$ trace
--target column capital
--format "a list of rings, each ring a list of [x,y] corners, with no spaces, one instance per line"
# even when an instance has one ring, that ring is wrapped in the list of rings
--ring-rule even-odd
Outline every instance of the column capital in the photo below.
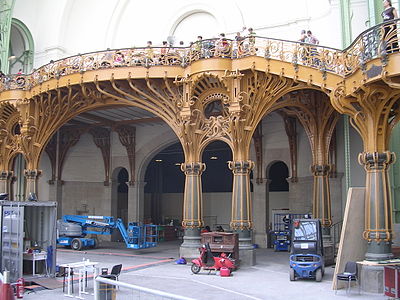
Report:
[[[366,171],[371,170],[386,170],[390,164],[394,163],[396,160],[396,156],[394,152],[386,151],[384,152],[363,152],[359,154],[358,159],[359,163],[364,166],[364,167]]]
[[[39,176],[41,175],[42,171],[43,170],[33,169],[25,169],[24,172],[25,177],[28,179],[35,179]]]
[[[13,171],[3,170],[1,170],[0,173],[0,180],[6,180],[10,179],[13,175]]]
[[[229,169],[232,170],[232,171],[234,175],[245,174],[249,174],[250,172],[254,167],[254,162],[250,160],[246,160],[248,161],[229,161],[228,164]]]
[[[204,163],[200,162],[191,162],[189,163],[182,163],[181,165],[181,169],[185,174],[186,175],[201,175],[203,171],[207,170],[206,169],[206,165]]]
[[[331,166],[329,165],[323,165],[315,164],[310,166],[311,173],[315,176],[327,176],[329,173],[331,169]]]

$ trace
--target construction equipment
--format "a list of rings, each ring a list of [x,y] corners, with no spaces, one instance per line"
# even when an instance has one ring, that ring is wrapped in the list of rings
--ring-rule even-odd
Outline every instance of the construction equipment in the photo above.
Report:
[[[293,219],[297,218],[308,217],[308,215],[302,214],[295,214],[279,213],[275,213],[274,216],[273,230],[271,231],[271,235],[273,242],[275,252],[276,251],[290,251],[291,237],[291,224]]]
[[[126,228],[121,219],[107,216],[92,216],[70,215],[64,215],[62,220],[58,220],[57,225],[58,233],[57,244],[70,247],[74,250],[80,250],[84,248],[97,248],[97,238],[85,237],[88,235],[111,235],[115,229],[119,231],[128,249],[140,249],[153,247],[157,246],[158,238],[158,234],[157,225],[147,224],[141,224],[134,222],[128,223],[128,228]]]
[[[321,223],[319,219],[294,219],[292,223],[293,232],[292,233],[292,239],[290,261],[290,280],[293,281],[297,278],[315,278],[316,281],[321,281],[324,274],[324,262],[323,241],[322,236]]]

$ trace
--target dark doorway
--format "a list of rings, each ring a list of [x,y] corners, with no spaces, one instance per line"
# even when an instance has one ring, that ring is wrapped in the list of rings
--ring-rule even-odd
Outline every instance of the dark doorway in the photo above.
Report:
[[[184,160],[183,150],[180,143],[175,143],[156,154],[149,164],[145,174],[145,180],[146,184],[144,190],[145,195],[144,212],[144,217],[146,222],[151,222],[155,224],[169,224],[172,220],[174,224],[179,224],[181,220],[183,201],[183,196],[185,177],[180,167]]]
[[[206,169],[202,175],[203,205],[203,220],[205,226],[210,226],[211,230],[216,230],[217,226],[222,226],[226,231],[230,228],[229,224],[231,219],[232,194],[233,176],[232,172],[228,167],[228,161],[232,161],[232,152],[230,148],[226,143],[219,141],[215,141],[208,145],[203,152],[202,160],[206,165]]]
[[[274,163],[274,164],[270,166],[268,174],[268,179],[270,180],[269,187],[269,191],[272,192],[289,191],[289,185],[287,181],[287,179],[289,176],[289,171],[287,166],[284,162],[280,161]]]
[[[161,151],[152,159],[147,168],[145,176],[145,180],[146,184],[144,190],[145,194],[144,215],[145,220],[157,224],[175,224],[180,224],[182,220],[183,198],[185,180],[185,176],[180,166],[185,160],[182,148],[180,143],[176,143]],[[226,193],[232,191],[232,172],[228,168],[227,161],[232,160],[232,155],[231,150],[226,143],[217,141],[209,144],[203,152],[202,160],[206,165],[206,170],[202,175],[202,185],[203,193]],[[224,207],[225,210],[230,212],[230,207]]]
[[[114,203],[112,213],[114,217],[122,219],[123,223],[127,226],[128,220],[128,186],[126,183],[129,179],[128,171],[124,168],[120,168],[113,181],[114,186],[112,187],[116,189],[115,199],[113,198]],[[122,237],[119,231],[115,230],[112,235],[112,241],[123,241]]]

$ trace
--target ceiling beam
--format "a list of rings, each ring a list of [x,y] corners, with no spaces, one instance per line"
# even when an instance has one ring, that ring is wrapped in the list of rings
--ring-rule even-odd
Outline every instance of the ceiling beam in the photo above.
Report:
[[[156,123],[163,122],[162,118],[156,117],[152,117],[150,118],[145,118],[130,120],[116,121],[112,121],[105,119],[108,122],[99,122],[91,124],[86,123],[75,120],[71,120],[66,124],[72,124],[68,126],[70,127],[83,128],[104,127],[110,127],[114,128],[120,125],[132,125],[137,124],[152,123]],[[90,117],[85,116],[85,118],[89,118]]]
[[[150,117],[148,118],[143,118],[139,119],[127,120],[115,122],[117,125],[130,124],[148,123],[156,123],[163,122],[163,120],[161,118],[157,117]]]
[[[116,122],[109,120],[109,119],[94,115],[93,115],[89,113],[82,113],[78,116],[89,119],[90,120],[99,122],[105,125],[114,126],[114,125]]]
[[[80,126],[87,126],[91,124],[80,121],[72,119],[66,122],[68,123],[65,124],[68,124]]]

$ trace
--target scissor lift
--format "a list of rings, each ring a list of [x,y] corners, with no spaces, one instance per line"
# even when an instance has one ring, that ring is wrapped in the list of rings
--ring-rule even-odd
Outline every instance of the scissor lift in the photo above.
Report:
[[[274,249],[276,251],[289,251],[291,242],[291,224],[293,219],[304,218],[306,214],[295,214],[279,213],[275,213],[274,216],[273,230],[272,230]]]

